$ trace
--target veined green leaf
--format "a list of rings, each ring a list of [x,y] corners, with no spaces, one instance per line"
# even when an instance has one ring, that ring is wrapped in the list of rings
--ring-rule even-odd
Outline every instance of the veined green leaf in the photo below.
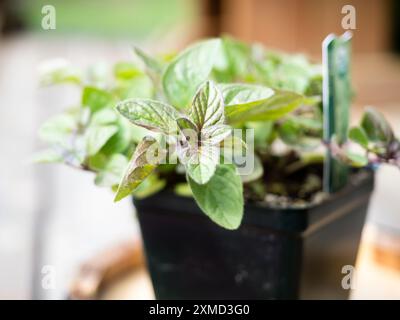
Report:
[[[279,91],[275,91],[274,95],[267,99],[258,103],[251,103],[226,107],[225,110],[225,115],[229,123],[242,123],[246,121],[258,121],[275,120],[280,118],[292,111],[303,105],[311,104],[315,102],[312,98],[308,98],[293,92]]]
[[[200,87],[193,100],[189,115],[191,119],[200,132],[204,128],[209,127],[215,125],[220,125],[224,123],[224,105],[223,98],[220,92],[217,88],[211,81],[207,81],[204,85]]]
[[[176,119],[180,117],[179,113],[174,107],[156,100],[144,99],[129,99],[119,103],[116,107],[117,111],[131,122],[137,125],[154,131],[158,131],[166,134],[175,133],[177,129]]]
[[[112,136],[102,148],[101,150],[104,154],[109,155],[116,153],[124,153],[131,145],[133,141],[133,130],[134,125],[133,125],[126,119],[122,117],[118,117],[117,123],[115,124],[118,129],[115,135]],[[137,142],[140,142],[141,140],[147,134],[143,134],[139,139],[139,136]],[[143,132],[145,130],[148,132],[150,132],[143,128]]]
[[[233,83],[231,84],[221,84],[217,87],[221,90],[223,96],[224,102],[226,107],[237,107],[242,105],[253,104],[258,104],[273,96],[275,92],[273,89],[264,86],[248,84]]]
[[[109,92],[93,87],[85,87],[82,94],[82,105],[90,108],[91,112],[94,113],[98,111],[103,108],[111,106],[113,100],[111,95]]]
[[[86,133],[86,149],[89,156],[93,155],[100,151],[101,148],[109,141],[111,137],[117,133],[118,129],[117,125],[107,125],[103,126],[93,126],[89,127]]]
[[[299,121],[299,119],[304,120],[313,120],[311,119],[302,119],[299,117],[289,117],[279,126],[278,130],[279,136],[282,140],[286,144],[295,148],[310,149],[314,148],[320,145],[321,141],[320,137],[315,134],[310,134],[315,132],[316,130],[319,134],[319,129],[315,130],[316,126],[313,122],[303,121]],[[309,124],[312,127],[308,127]]]
[[[195,199],[197,203],[204,213],[213,221],[224,228],[233,230],[238,228],[241,222],[243,215],[243,189],[240,177],[237,175],[235,167],[232,165],[218,165],[215,173],[211,179],[205,184],[199,184],[189,177],[188,180]]]
[[[354,127],[350,129],[349,133],[349,137],[351,140],[365,148],[368,148],[368,143],[369,145],[368,138],[368,137],[366,133],[362,127]]]
[[[186,49],[173,60],[167,67],[163,75],[162,80],[164,91],[168,99],[175,107],[184,108],[188,106],[199,85],[205,81],[209,76],[214,65],[218,50],[221,50],[221,39],[212,39],[210,40],[202,41]]]
[[[131,194],[140,184],[147,176],[151,174],[158,164],[163,156],[163,151],[159,147],[158,143],[155,139],[150,137],[145,137],[142,141],[137,147],[134,153],[123,178],[118,188],[114,201],[118,201]]]

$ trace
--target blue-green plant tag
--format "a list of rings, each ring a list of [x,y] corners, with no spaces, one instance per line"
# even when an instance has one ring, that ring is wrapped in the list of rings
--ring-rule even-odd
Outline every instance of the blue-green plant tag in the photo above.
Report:
[[[324,120],[324,139],[329,145],[332,141],[340,146],[345,143],[349,126],[350,105],[352,93],[350,75],[351,36],[353,35],[349,32],[345,32],[341,37],[331,34],[323,42],[322,48],[323,54],[323,98]],[[348,167],[333,157],[332,150],[328,149],[326,159],[324,165],[324,191],[331,193],[339,190],[348,183]]]

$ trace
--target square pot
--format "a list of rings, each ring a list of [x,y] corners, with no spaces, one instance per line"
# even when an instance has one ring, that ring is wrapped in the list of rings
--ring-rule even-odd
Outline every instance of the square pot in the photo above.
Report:
[[[147,262],[157,299],[250,299],[347,298],[349,291],[342,288],[343,266],[348,265],[354,266],[358,247],[371,193],[374,185],[374,175],[369,171],[365,171],[357,183],[350,184],[344,189],[318,204],[302,208],[288,208],[282,209],[264,207],[256,204],[246,204],[242,223],[239,229],[233,231],[224,229],[213,223],[198,207],[192,198],[181,197],[167,191],[162,192],[148,198],[134,201],[136,207],[142,234]]]

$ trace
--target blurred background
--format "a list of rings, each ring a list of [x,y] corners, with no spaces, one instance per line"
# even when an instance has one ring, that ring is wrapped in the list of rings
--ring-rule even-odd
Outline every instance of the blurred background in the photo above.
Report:
[[[95,187],[91,176],[62,166],[50,165],[42,166],[29,163],[30,156],[41,147],[36,134],[41,121],[79,100],[79,93],[68,87],[39,88],[37,68],[40,63],[49,59],[63,57],[78,66],[131,59],[131,45],[137,45],[151,52],[159,52],[182,48],[189,42],[199,38],[229,34],[245,41],[260,42],[269,47],[292,52],[302,52],[320,61],[322,39],[331,32],[342,34],[343,5],[353,5],[356,10],[356,27],[354,31],[353,80],[357,95],[352,112],[356,120],[365,105],[370,104],[382,111],[400,134],[400,2],[393,0],[109,0],[84,1],[80,0],[0,0],[0,299],[63,299],[76,293],[89,296],[103,280],[133,269],[104,290],[104,298],[123,298],[144,299],[153,297],[152,289],[137,246],[140,238],[131,203],[127,200],[118,204],[113,204],[111,191]],[[352,294],[353,298],[400,298],[400,203],[397,198],[400,182],[400,172],[393,168],[384,167],[378,172],[376,189],[371,204],[358,263],[359,284]],[[43,30],[42,23],[44,5],[53,5],[56,11],[56,30]],[[55,282],[48,282],[48,275],[54,275]]]

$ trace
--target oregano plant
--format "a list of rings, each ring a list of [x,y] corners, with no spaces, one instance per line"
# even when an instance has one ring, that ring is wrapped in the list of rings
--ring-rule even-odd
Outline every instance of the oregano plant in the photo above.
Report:
[[[322,138],[322,111],[321,107],[322,81],[321,66],[300,55],[289,55],[268,50],[258,44],[247,44],[228,37],[203,40],[194,44],[177,54],[151,55],[135,46],[132,61],[120,61],[105,71],[103,66],[93,66],[83,71],[62,60],[44,65],[41,83],[45,85],[69,84],[81,92],[81,98],[75,105],[44,123],[38,134],[50,146],[36,155],[35,160],[39,162],[62,162],[72,167],[93,172],[97,186],[110,187],[115,193],[115,202],[132,195],[140,200],[166,188],[180,195],[193,197],[202,211],[214,222],[227,229],[237,229],[242,222],[244,201],[269,202],[273,199],[292,199],[294,205],[298,199],[312,201],[312,196],[321,190],[321,177],[316,174],[324,159],[324,148],[330,148],[338,159],[354,167],[375,167],[382,162],[400,166],[400,144],[391,127],[382,114],[371,108],[367,108],[359,125],[349,130],[349,142],[339,146],[333,142],[326,146]],[[251,170],[243,171],[243,162],[251,162]]]

